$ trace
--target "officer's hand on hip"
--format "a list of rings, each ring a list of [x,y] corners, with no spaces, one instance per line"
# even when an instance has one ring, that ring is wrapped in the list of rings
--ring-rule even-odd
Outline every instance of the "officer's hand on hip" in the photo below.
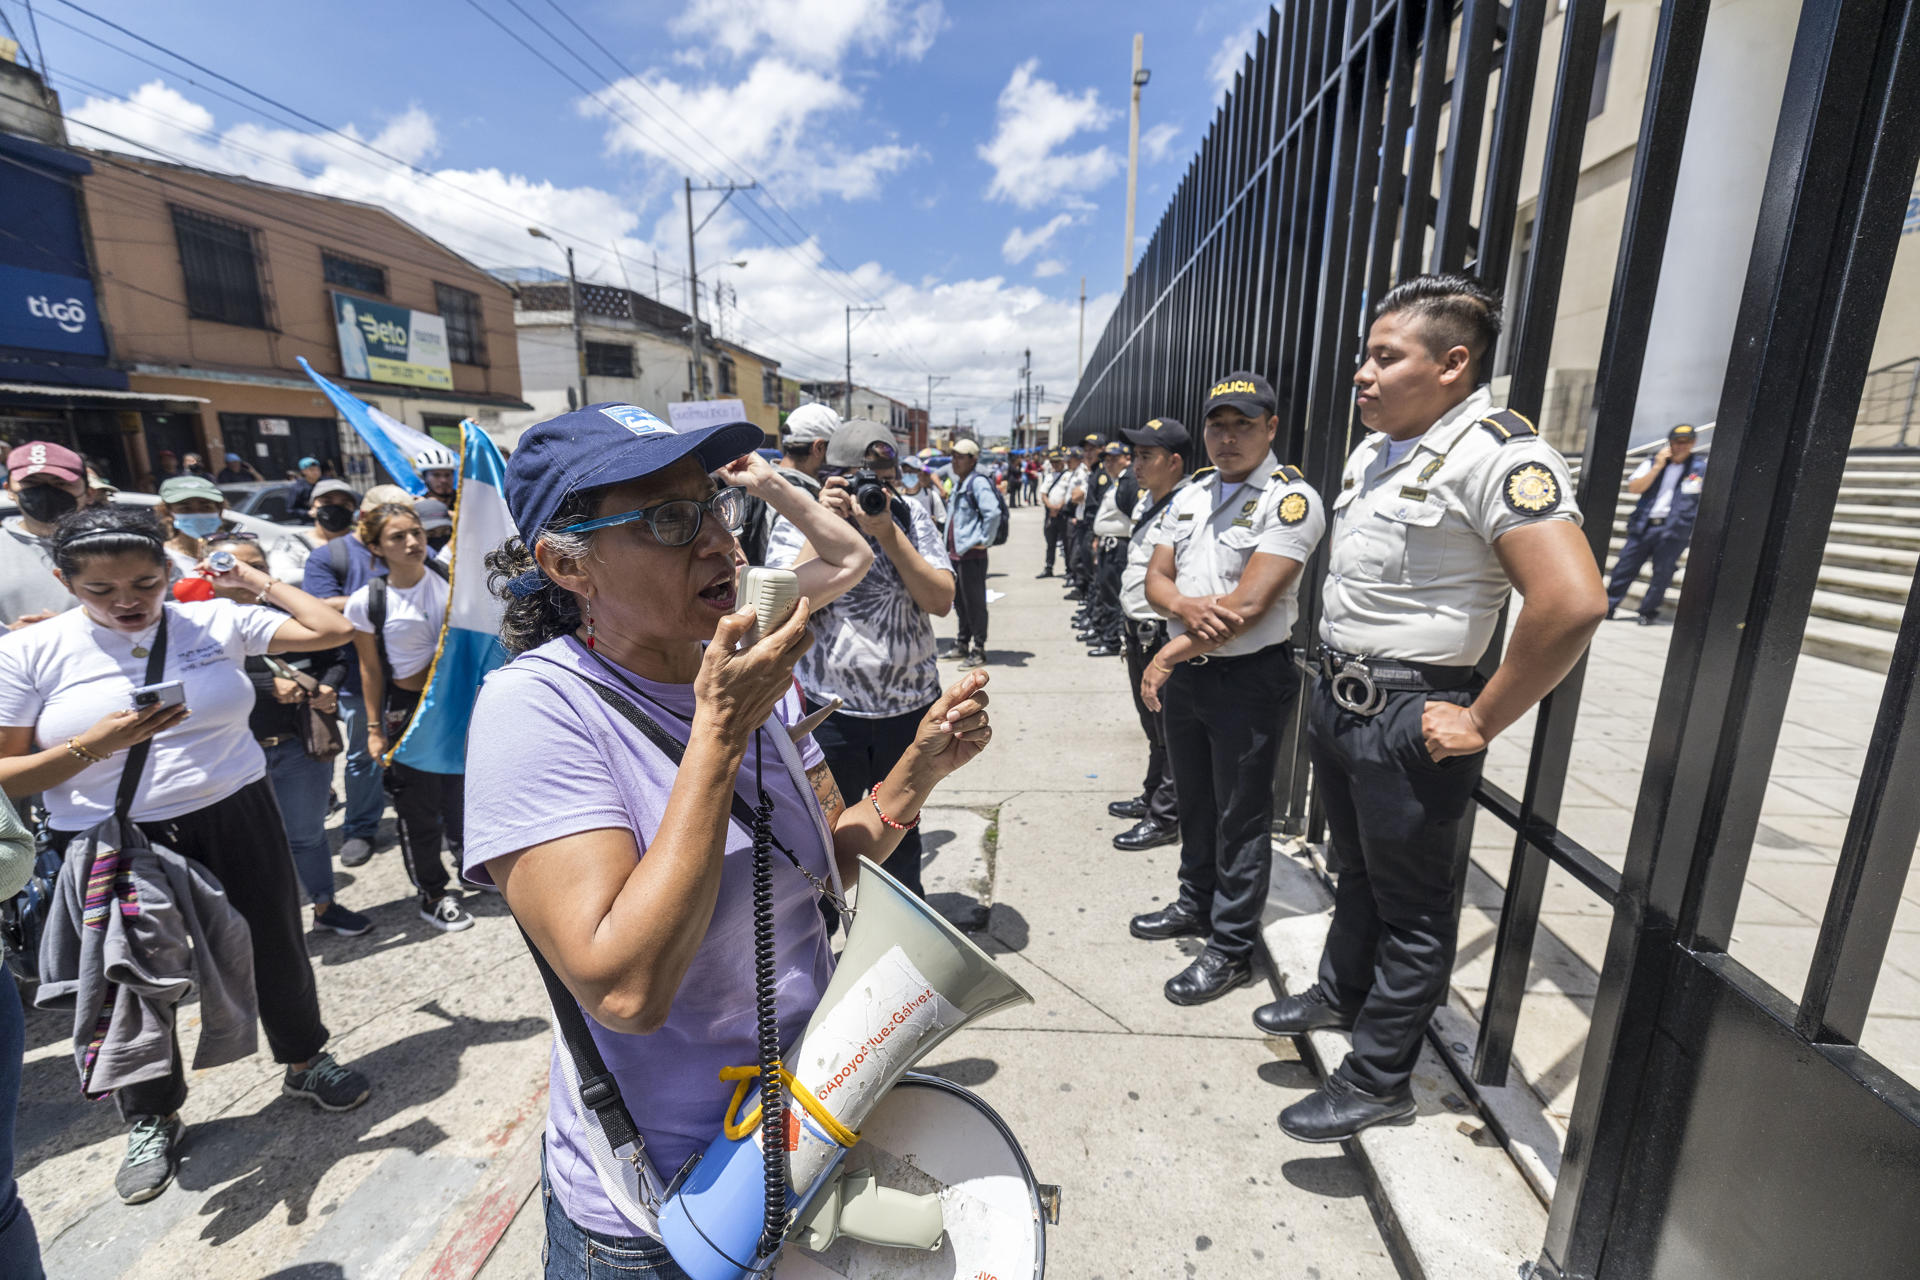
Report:
[[[1444,701],[1429,701],[1425,706],[1422,719],[1423,741],[1430,755],[1436,762],[1452,756],[1472,755],[1486,749],[1487,741],[1473,715],[1471,708]]]

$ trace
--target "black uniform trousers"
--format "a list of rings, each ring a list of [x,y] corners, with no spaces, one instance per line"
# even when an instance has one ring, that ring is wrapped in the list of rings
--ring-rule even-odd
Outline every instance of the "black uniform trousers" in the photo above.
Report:
[[[258,1015],[275,1062],[286,1064],[305,1063],[320,1052],[330,1037],[320,1015],[313,969],[307,953],[301,903],[281,815],[268,780],[264,777],[209,805],[173,819],[137,823],[147,838],[202,866],[222,885],[228,901],[248,925],[251,937]],[[169,1074],[115,1089],[115,1102],[124,1119],[171,1115],[183,1106],[189,1091],[175,1031]],[[51,842],[63,855],[76,833],[50,831]]]
[[[1244,656],[1178,664],[1162,690],[1164,735],[1179,803],[1181,841],[1179,902],[1210,923],[1209,949],[1237,960],[1249,960],[1256,948],[1270,877],[1273,778],[1284,717],[1296,698],[1298,681],[1291,659],[1291,645],[1282,643]]]
[[[1164,623],[1158,622],[1149,624],[1126,620],[1123,625],[1124,653],[1130,693],[1149,746],[1147,769],[1141,793],[1147,804],[1147,818],[1158,825],[1174,825],[1179,817],[1177,790],[1169,764],[1162,714],[1147,707],[1140,694],[1141,679],[1148,665],[1169,640]],[[1151,626],[1151,640],[1143,642],[1139,632]]]
[[[1120,607],[1120,593],[1126,558],[1127,540],[1118,536],[1097,539],[1097,558],[1093,602],[1090,618],[1091,628],[1096,631],[1100,642],[1118,648],[1125,619]]]
[[[1649,585],[1637,610],[1643,617],[1657,616],[1680,559],[1689,545],[1693,524],[1670,519],[1659,525],[1648,523],[1630,529],[1617,559],[1607,590],[1610,615],[1620,604],[1644,563],[1652,561]]]
[[[1056,551],[1066,547],[1069,540],[1069,517],[1064,509],[1058,513],[1048,513],[1043,524],[1046,551],[1045,572],[1051,575],[1055,570]],[[1070,573],[1071,552],[1069,547],[1065,552]]]
[[[1071,538],[1068,565],[1070,581],[1074,587],[1082,591],[1083,595],[1091,591],[1093,579],[1093,540],[1091,532],[1091,519],[1074,519],[1071,524]]]
[[[1329,831],[1328,865],[1337,875],[1334,913],[1319,970],[1319,983],[1338,1007],[1356,1012],[1352,1050],[1337,1071],[1373,1095],[1396,1093],[1406,1085],[1417,1058],[1425,1028],[1448,988],[1458,933],[1453,862],[1456,841],[1484,765],[1484,753],[1434,762],[1423,741],[1422,716],[1429,700],[1471,704],[1479,685],[1448,692],[1391,692],[1378,715],[1363,718],[1336,705],[1324,676],[1315,680],[1308,711],[1310,756]]]

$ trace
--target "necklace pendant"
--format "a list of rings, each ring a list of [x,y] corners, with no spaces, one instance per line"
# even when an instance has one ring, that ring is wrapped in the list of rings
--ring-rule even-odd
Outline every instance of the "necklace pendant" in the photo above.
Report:
[[[137,658],[143,658],[149,656],[150,650],[144,645],[136,644],[131,651],[133,656]]]

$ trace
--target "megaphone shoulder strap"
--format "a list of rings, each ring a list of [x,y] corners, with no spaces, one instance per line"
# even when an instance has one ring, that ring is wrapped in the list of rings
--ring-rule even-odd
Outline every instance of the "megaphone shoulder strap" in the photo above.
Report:
[[[589,1031],[583,1011],[538,947],[521,926],[520,933],[537,966],[578,1077],[582,1103],[594,1113],[614,1151],[630,1144],[644,1156],[645,1146],[618,1087]]]

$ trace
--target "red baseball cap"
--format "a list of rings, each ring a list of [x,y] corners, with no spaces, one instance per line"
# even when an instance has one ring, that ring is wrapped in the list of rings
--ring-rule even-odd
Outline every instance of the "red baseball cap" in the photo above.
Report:
[[[84,479],[85,464],[77,454],[63,446],[50,442],[30,441],[12,448],[6,456],[6,467],[10,477],[24,477],[40,474],[48,474],[59,480],[70,483]]]

